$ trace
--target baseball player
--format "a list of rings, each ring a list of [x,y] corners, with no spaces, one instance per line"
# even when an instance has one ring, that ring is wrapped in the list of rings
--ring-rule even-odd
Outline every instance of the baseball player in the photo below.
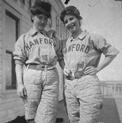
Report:
[[[26,33],[21,35],[15,44],[14,58],[15,60],[16,65],[17,87],[17,91],[19,96],[23,99],[25,108],[25,117],[28,123],[55,123],[56,117],[56,108],[58,101],[58,73],[56,68],[56,64],[58,59],[57,54],[59,49],[56,40],[57,39],[53,37],[54,31],[50,30],[49,32],[44,31],[47,24],[48,19],[51,18],[51,4],[43,1],[35,1],[34,5],[32,6],[30,10],[31,14],[31,19],[33,23],[32,28]]]
[[[63,42],[63,47],[62,51],[64,55],[64,60],[65,64],[64,68],[65,80],[65,96],[68,114],[70,122],[71,123],[98,123],[97,121],[97,117],[101,108],[102,108],[102,98],[100,88],[100,83],[98,78],[96,74],[108,65],[115,57],[118,53],[118,50],[112,46],[108,43],[107,43],[106,39],[101,36],[97,34],[93,34],[86,31],[81,28],[82,20],[82,18],[79,11],[76,7],[72,6],[68,6],[61,12],[61,16],[60,17],[65,26],[69,31],[71,34],[67,40]],[[101,55],[102,54],[104,54],[105,58],[99,65],[99,63]]]

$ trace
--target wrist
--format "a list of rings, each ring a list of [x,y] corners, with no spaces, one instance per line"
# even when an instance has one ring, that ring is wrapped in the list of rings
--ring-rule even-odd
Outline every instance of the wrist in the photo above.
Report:
[[[96,67],[97,73],[101,70],[100,67]]]

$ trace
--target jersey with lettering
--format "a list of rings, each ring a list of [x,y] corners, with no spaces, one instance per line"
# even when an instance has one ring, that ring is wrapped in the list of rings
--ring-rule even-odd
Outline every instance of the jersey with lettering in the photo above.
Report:
[[[57,59],[57,54],[56,54],[60,48],[59,47],[59,43],[57,46],[57,42],[54,42],[57,40],[54,40],[45,34],[42,34],[33,29],[30,30],[30,31],[26,33],[21,35],[19,39],[17,41],[15,45],[15,50],[13,54],[14,54],[14,58],[16,62],[30,64],[45,64],[56,65]],[[55,44],[55,48],[54,46]]]
[[[73,37],[69,37],[67,41],[62,43],[64,44],[63,49],[63,50],[65,65],[65,67],[73,72],[75,72],[79,70],[84,70],[86,67],[91,66],[97,67],[99,63],[101,55],[102,54],[104,54],[106,56],[116,56],[119,52],[119,51],[108,43],[107,43],[106,39],[99,35],[90,33],[86,32],[88,31],[83,31],[76,39],[73,39]]]

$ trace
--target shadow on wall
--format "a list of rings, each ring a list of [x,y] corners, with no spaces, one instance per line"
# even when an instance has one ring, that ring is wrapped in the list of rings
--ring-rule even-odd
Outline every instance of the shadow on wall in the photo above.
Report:
[[[103,103],[103,109],[101,111],[100,118],[99,116],[99,121],[101,121],[103,123],[121,123],[119,115],[117,108],[116,103],[114,98],[104,98]]]

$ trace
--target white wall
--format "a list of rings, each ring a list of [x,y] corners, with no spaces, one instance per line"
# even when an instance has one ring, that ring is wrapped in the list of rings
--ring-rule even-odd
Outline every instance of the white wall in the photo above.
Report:
[[[115,46],[120,52],[119,54],[113,62],[107,67],[98,74],[100,79],[103,80],[122,80],[122,1],[108,0],[70,0],[69,4],[67,5],[73,5],[77,7],[80,11],[83,18],[83,28],[84,28],[91,32],[95,32],[102,35],[103,36],[108,40],[108,42]],[[64,3],[64,0],[61,1]]]

